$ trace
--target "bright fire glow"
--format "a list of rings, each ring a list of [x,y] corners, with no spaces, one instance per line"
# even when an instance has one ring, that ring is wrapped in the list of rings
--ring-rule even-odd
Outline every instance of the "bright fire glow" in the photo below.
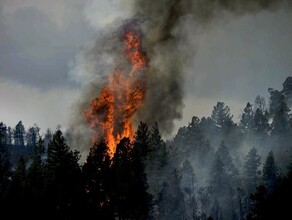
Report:
[[[143,105],[146,93],[146,85],[147,81],[146,76],[146,55],[142,50],[139,31],[125,31],[123,39],[124,55],[129,64],[130,70],[128,71],[116,68],[109,77],[107,84],[104,84],[99,95],[91,102],[87,110],[83,112],[86,120],[91,128],[94,130],[93,142],[97,143],[103,139],[106,141],[110,150],[110,155],[113,156],[117,145],[122,138],[127,137],[133,140],[134,136],[134,132],[132,120],[134,115],[141,106]]]

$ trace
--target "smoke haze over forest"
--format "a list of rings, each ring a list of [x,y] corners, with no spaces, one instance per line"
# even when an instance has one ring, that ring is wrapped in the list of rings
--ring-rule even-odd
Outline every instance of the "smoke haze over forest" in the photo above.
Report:
[[[43,218],[78,219],[82,218],[116,219],[218,220],[282,219],[292,215],[286,200],[291,199],[292,167],[292,43],[292,3],[288,0],[160,0],[151,2],[144,0],[67,0],[51,2],[44,0],[0,0],[0,205],[7,214],[21,213],[24,218],[33,214],[32,219],[39,219],[38,211],[49,214]]]
[[[60,123],[65,129],[69,126],[72,114],[72,107],[81,96],[83,88],[103,72],[92,68],[90,63],[82,63],[82,51],[86,51],[97,39],[112,31],[126,19],[132,17],[138,10],[141,14],[145,8],[135,4],[131,1],[86,1],[85,5],[77,1],[62,1],[55,4],[49,4],[45,1],[8,1],[2,0],[0,5],[1,61],[0,65],[1,101],[6,108],[1,108],[0,115],[6,118],[6,123],[12,126],[22,119],[27,125],[37,123],[41,128],[49,127],[53,129]],[[267,87],[280,88],[283,81],[290,74],[291,64],[289,57],[291,57],[291,11],[280,6],[278,9],[264,10],[257,13],[248,13],[241,16],[236,16],[230,12],[219,12],[206,28],[196,24],[196,19],[186,16],[178,21],[173,27],[181,29],[181,33],[176,33],[178,39],[184,38],[187,43],[181,45],[181,51],[188,51],[184,58],[183,75],[182,79],[180,107],[174,121],[175,128],[169,137],[173,137],[179,126],[184,125],[190,120],[193,115],[207,116],[211,114],[210,110],[217,100],[223,101],[229,105],[235,121],[242,112],[246,101],[252,102],[256,95],[268,96]],[[49,104],[54,100],[54,105]]]

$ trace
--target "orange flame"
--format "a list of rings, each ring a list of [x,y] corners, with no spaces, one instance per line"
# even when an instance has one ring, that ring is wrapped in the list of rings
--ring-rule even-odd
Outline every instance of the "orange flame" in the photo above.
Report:
[[[91,128],[95,131],[94,134],[93,141],[96,143],[104,139],[107,143],[110,150],[110,155],[113,156],[117,145],[122,138],[127,137],[133,140],[134,136],[133,124],[132,123],[133,117],[139,108],[143,105],[146,93],[146,55],[143,53],[140,39],[140,33],[137,31],[126,31],[123,38],[124,51],[124,55],[129,64],[130,71],[124,71],[116,68],[109,77],[107,84],[104,84],[100,93],[90,104],[88,109],[83,112],[86,120]]]

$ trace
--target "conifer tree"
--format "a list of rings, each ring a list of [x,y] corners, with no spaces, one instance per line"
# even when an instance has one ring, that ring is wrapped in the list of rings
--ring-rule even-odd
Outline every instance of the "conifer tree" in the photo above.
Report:
[[[90,150],[89,154],[87,157],[86,161],[82,167],[82,175],[84,180],[84,184],[86,195],[85,200],[86,198],[85,205],[86,211],[84,214],[85,216],[93,218],[112,219],[113,217],[113,211],[111,208],[111,185],[113,180],[111,178],[110,164],[111,162],[109,154],[109,150],[105,142],[101,141],[99,144],[95,144]]]
[[[259,107],[255,112],[253,121],[253,125],[252,129],[254,134],[255,135],[260,137],[266,134],[268,134],[269,129],[268,117],[267,119],[266,113],[262,112],[262,111]]]
[[[133,212],[133,201],[132,199],[133,193],[132,189],[133,185],[133,179],[132,172],[133,174],[132,159],[131,150],[133,147],[129,139],[130,138],[123,138],[118,144],[112,160],[112,169],[113,175],[112,173],[113,184],[112,191],[113,189],[112,195],[112,199],[114,211],[119,219],[129,218]]]
[[[224,141],[221,141],[220,145],[218,149],[217,153],[221,160],[224,166],[225,173],[229,176],[229,178],[233,179],[237,177],[238,173],[238,171],[235,167],[231,156],[229,151]]]
[[[10,212],[12,207],[17,210],[24,213],[26,208],[27,203],[26,202],[26,193],[27,175],[26,162],[23,156],[22,155],[19,159],[14,172],[13,173],[12,178],[7,194],[8,204],[8,208],[10,208]],[[12,217],[16,217],[18,213],[12,213]]]
[[[273,191],[277,183],[277,179],[279,175],[278,168],[275,162],[274,157],[273,151],[270,151],[263,166],[263,180],[266,187],[268,191]]]
[[[220,156],[217,151],[214,160],[211,167],[210,174],[210,185],[212,186],[214,194],[217,196],[220,196],[227,192],[227,190],[229,187],[229,179],[227,174],[225,170],[224,164]]]
[[[243,111],[244,111],[241,117],[240,124],[241,125],[239,125],[243,133],[247,133],[250,132],[253,126],[253,121],[254,115],[252,107],[252,105],[248,102],[246,106]]]
[[[274,134],[282,134],[286,132],[288,128],[289,111],[290,111],[286,102],[285,97],[282,93],[277,90],[271,89],[270,87],[269,91],[270,95],[269,112],[273,120],[271,126],[273,135]]]
[[[13,142],[13,131],[11,127],[9,126],[7,130],[7,145],[11,146]]]
[[[158,219],[186,219],[186,215],[184,208],[184,198],[183,193],[180,187],[181,177],[179,172],[177,169],[173,169],[169,174],[166,181],[164,182],[160,193],[159,192],[158,207],[158,211],[157,215]]]
[[[35,124],[34,126],[30,127],[29,128],[26,133],[26,142],[27,146],[35,147],[37,145],[39,137],[40,137],[39,134],[40,128]]]
[[[73,216],[77,214],[79,210],[80,204],[77,203],[80,197],[81,189],[81,171],[80,166],[78,163],[80,156],[78,151],[72,151],[67,144],[61,130],[57,130],[54,134],[52,140],[48,146],[46,163],[45,167],[46,187],[47,204],[46,204],[51,211],[52,217],[57,216],[64,218],[66,215],[69,219],[69,216]]]
[[[224,102],[217,102],[216,107],[215,105],[212,111],[211,118],[215,123],[218,128],[218,130],[227,133],[229,132],[234,124],[232,120],[233,116],[231,115],[229,106],[226,106]]]
[[[2,201],[4,195],[7,189],[7,187],[10,181],[11,173],[10,153],[5,146],[0,146],[0,201]]]
[[[253,147],[248,153],[246,156],[244,166],[244,171],[248,192],[253,192],[251,191],[255,190],[259,183],[260,177],[261,171],[260,173],[259,167],[261,163],[261,158],[258,154],[256,148]]]
[[[0,122],[0,147],[6,145],[7,141],[7,129],[6,125],[2,122]]]
[[[18,146],[24,146],[24,145],[25,129],[22,123],[22,121],[19,121],[15,128],[13,134],[14,132],[14,144]]]
[[[265,98],[259,95],[257,95],[255,99],[254,103],[253,107],[254,105],[254,110],[255,112],[258,108],[261,112],[265,112],[266,110],[266,103]]]
[[[30,217],[34,219],[40,218],[39,211],[40,212],[42,212],[46,211],[44,205],[44,192],[45,194],[44,188],[45,184],[44,167],[44,158],[43,158],[45,153],[44,144],[43,140],[40,137],[37,143],[34,148],[34,151],[32,155],[31,163],[27,170],[27,174],[26,195],[27,209],[30,213]],[[35,212],[35,210],[38,210],[39,212]]]

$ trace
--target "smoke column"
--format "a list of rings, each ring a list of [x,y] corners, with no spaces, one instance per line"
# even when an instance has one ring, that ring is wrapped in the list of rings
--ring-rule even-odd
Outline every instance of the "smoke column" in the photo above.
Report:
[[[130,13],[128,13],[128,20],[136,20],[140,25],[143,37],[142,42],[143,47],[149,59],[147,92],[145,103],[137,113],[135,117],[136,124],[140,120],[150,124],[157,120],[160,129],[163,135],[170,134],[173,130],[175,120],[182,118],[184,91],[184,84],[185,76],[184,67],[195,54],[195,49],[190,42],[190,38],[195,38],[196,30],[201,31],[212,27],[226,15],[231,19],[237,16],[241,16],[247,13],[256,13],[263,10],[276,10],[280,8],[287,8],[292,6],[291,1],[279,0],[160,0],[154,1],[139,0],[135,1],[122,1],[126,8],[130,9]],[[95,97],[109,73],[113,72],[114,64],[119,62],[122,50],[119,43],[119,29],[124,23],[121,15],[120,19],[115,19],[103,29],[99,31],[96,41],[87,47],[79,58],[73,71],[73,75],[77,80],[81,78],[85,79],[85,91],[82,95],[80,100],[75,118],[72,122],[72,127],[71,134],[84,132],[87,134],[81,135],[87,139],[89,129],[86,128],[84,120],[79,112],[87,107],[90,101]],[[76,145],[80,146],[79,141],[74,140]],[[91,23],[96,22],[92,18]]]
[[[145,48],[150,61],[150,79],[147,94],[148,99],[142,111],[140,118],[147,122],[157,121],[164,135],[171,132],[174,127],[174,120],[182,117],[184,90],[184,67],[189,59],[195,55],[195,49],[189,45],[189,38],[187,30],[191,29],[193,34],[200,29],[208,28],[225,13],[229,13],[233,16],[238,16],[247,13],[255,13],[261,10],[266,9],[272,10],[280,6],[280,2],[285,4],[285,1],[267,0],[216,0],[209,0],[205,1],[199,0],[162,0],[151,2],[145,1],[136,1],[135,9],[138,14],[145,18],[145,22],[143,24],[145,36]]]

